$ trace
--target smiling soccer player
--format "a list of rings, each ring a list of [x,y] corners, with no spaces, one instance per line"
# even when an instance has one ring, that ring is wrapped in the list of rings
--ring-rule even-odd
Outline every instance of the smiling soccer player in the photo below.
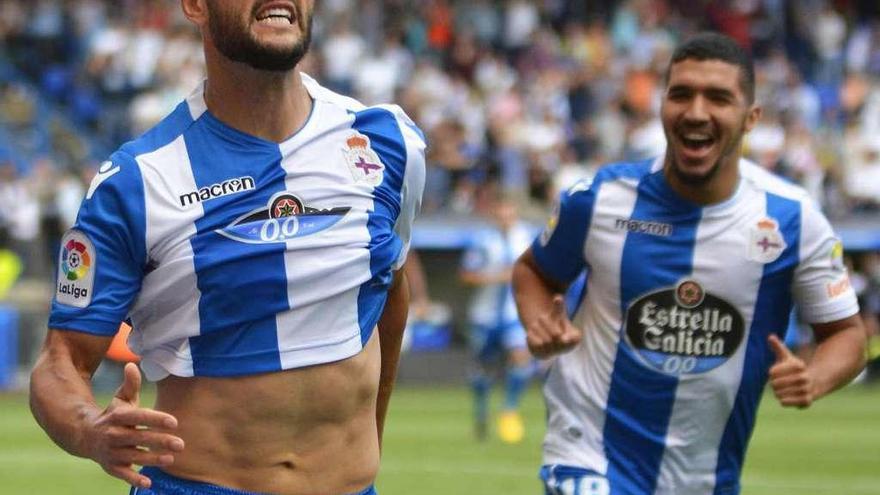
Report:
[[[93,459],[107,472],[131,484],[136,495],[263,493],[285,495],[372,494],[379,463],[380,441],[408,306],[408,289],[402,270],[424,183],[424,140],[420,131],[397,106],[368,107],[324,88],[297,68],[310,45],[313,1],[182,0],[183,13],[202,31],[208,79],[155,128],[113,153],[94,179],[58,262],[60,287],[53,302],[48,336],[30,382],[33,414],[52,438],[69,453]],[[134,364],[126,365],[124,382],[107,408],[96,405],[89,382],[119,325],[127,316],[132,320],[131,348],[142,356],[141,366],[147,378],[158,382],[155,408],[139,404],[140,372]]]

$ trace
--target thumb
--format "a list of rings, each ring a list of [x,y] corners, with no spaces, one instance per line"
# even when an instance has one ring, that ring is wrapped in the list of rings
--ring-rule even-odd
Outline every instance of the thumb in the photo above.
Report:
[[[139,401],[139,393],[141,385],[141,374],[136,364],[132,363],[127,363],[124,368],[124,373],[123,382],[117,390],[114,397],[130,403],[137,404]]]
[[[560,294],[555,294],[552,300],[551,315],[555,318],[563,318],[567,317],[567,312],[566,310],[564,297]]]
[[[793,354],[778,337],[774,334],[769,334],[768,341],[772,350],[776,357],[777,362],[785,360],[793,356]]]

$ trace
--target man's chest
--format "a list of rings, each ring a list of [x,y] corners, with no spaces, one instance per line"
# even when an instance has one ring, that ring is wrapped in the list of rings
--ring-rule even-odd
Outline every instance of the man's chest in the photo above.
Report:
[[[385,181],[386,166],[358,132],[351,130],[328,135],[295,150],[228,150],[221,147],[214,153],[189,153],[171,157],[152,157],[142,165],[145,185],[146,237],[150,259],[157,263],[201,252],[223,256],[231,241],[245,256],[266,251],[294,251],[304,249],[365,246],[377,230],[390,229],[400,205],[400,192]],[[178,162],[163,162],[174,157]]]

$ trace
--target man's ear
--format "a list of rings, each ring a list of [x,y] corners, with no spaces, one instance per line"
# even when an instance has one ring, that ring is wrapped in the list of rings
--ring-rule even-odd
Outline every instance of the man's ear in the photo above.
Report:
[[[744,132],[750,132],[755,126],[760,119],[763,111],[761,106],[753,103],[747,112],[744,128]]]
[[[181,0],[181,7],[184,14],[188,20],[200,28],[207,24],[208,18],[207,4],[205,0]]]

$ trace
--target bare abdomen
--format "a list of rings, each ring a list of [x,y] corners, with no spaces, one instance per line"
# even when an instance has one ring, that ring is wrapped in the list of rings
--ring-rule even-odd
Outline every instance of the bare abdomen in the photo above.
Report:
[[[175,415],[179,423],[179,433],[186,445],[184,452],[176,456],[175,463],[163,469],[176,476],[247,491],[285,495],[325,495],[357,492],[371,483],[377,473],[379,456],[375,417],[375,407],[380,367],[378,340],[375,333],[361,353],[343,361],[274,373],[228,378],[183,378],[171,376],[159,382],[156,408]]]

